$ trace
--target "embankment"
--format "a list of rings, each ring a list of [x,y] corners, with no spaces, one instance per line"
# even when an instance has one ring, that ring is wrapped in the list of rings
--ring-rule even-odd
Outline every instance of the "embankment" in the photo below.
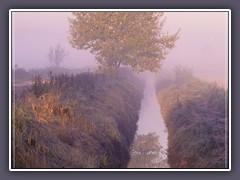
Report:
[[[222,88],[218,87],[216,83],[208,83],[193,77],[191,80],[170,86],[159,91],[158,97],[164,119],[169,133],[168,140],[168,159],[169,163],[172,168],[228,168],[228,143],[227,138],[228,115],[226,107],[227,105],[226,91]]]
[[[36,77],[33,85],[22,94],[16,96],[12,111],[12,130],[13,136],[12,143],[12,162],[13,168],[122,168],[126,167],[130,158],[130,146],[132,142],[137,128],[138,114],[142,97],[142,83],[129,72],[112,76],[112,75],[89,73],[84,73],[73,76],[65,75],[51,76],[50,82],[43,82],[40,76]]]

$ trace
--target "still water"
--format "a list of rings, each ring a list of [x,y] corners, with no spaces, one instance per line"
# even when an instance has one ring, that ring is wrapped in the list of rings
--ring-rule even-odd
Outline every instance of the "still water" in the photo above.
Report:
[[[128,166],[130,168],[169,168],[169,165],[167,161],[168,138],[168,134],[162,115],[160,111],[160,107],[158,102],[153,78],[148,78],[145,85],[144,94],[141,104],[140,115],[139,113],[138,129],[135,136],[135,139],[132,146],[131,155],[131,159]]]

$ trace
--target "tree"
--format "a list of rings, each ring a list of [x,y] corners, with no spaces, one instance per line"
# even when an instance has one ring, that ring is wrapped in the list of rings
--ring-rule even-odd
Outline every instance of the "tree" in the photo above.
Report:
[[[187,67],[183,67],[179,65],[177,66],[176,66],[175,70],[176,84],[182,84],[193,79],[194,79],[193,71],[192,69]]]
[[[122,65],[131,67],[135,70],[139,72],[146,70],[157,71],[168,53],[173,48],[178,37],[179,31],[173,34],[163,31],[164,24],[166,19],[163,12],[73,12],[73,17],[69,19],[70,23],[70,43],[75,48],[83,50],[90,50],[91,53],[95,54],[98,62],[104,67],[116,69]]]
[[[68,55],[63,47],[59,44],[56,44],[58,45],[54,47],[50,47],[49,52],[47,55],[48,60],[49,60],[51,65],[55,68],[59,68],[61,63],[63,62],[64,58]]]

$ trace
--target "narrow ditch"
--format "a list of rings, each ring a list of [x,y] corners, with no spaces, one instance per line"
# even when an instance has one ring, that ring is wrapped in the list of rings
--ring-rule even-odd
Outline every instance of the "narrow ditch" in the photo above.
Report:
[[[139,116],[138,127],[132,147],[131,152],[131,159],[128,165],[128,168],[168,168],[170,167],[168,163],[167,157],[168,141],[168,133],[162,115],[160,111],[160,107],[158,102],[155,88],[153,78],[148,78],[146,81],[143,98],[141,102],[141,107]]]

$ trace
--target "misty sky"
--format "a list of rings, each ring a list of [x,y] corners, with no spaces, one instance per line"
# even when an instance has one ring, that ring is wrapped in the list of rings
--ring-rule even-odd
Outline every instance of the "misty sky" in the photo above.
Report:
[[[167,19],[165,27],[165,30],[169,30],[169,32],[175,32],[181,27],[180,38],[177,42],[175,47],[165,60],[162,69],[169,69],[173,68],[177,65],[187,66],[198,72],[209,73],[215,74],[224,77],[226,72],[228,57],[228,49],[227,45],[228,39],[228,21],[227,12],[166,12]],[[13,12],[13,29],[12,33],[13,43],[13,67],[16,63],[20,67],[25,67],[26,69],[38,67],[45,67],[49,65],[49,63],[46,56],[49,50],[50,46],[54,46],[59,43],[64,47],[69,54],[63,65],[64,67],[73,68],[81,68],[85,66],[91,66],[96,64],[94,56],[87,52],[74,49],[69,43],[69,34],[68,30],[69,26],[68,19],[72,14],[69,12]]]

